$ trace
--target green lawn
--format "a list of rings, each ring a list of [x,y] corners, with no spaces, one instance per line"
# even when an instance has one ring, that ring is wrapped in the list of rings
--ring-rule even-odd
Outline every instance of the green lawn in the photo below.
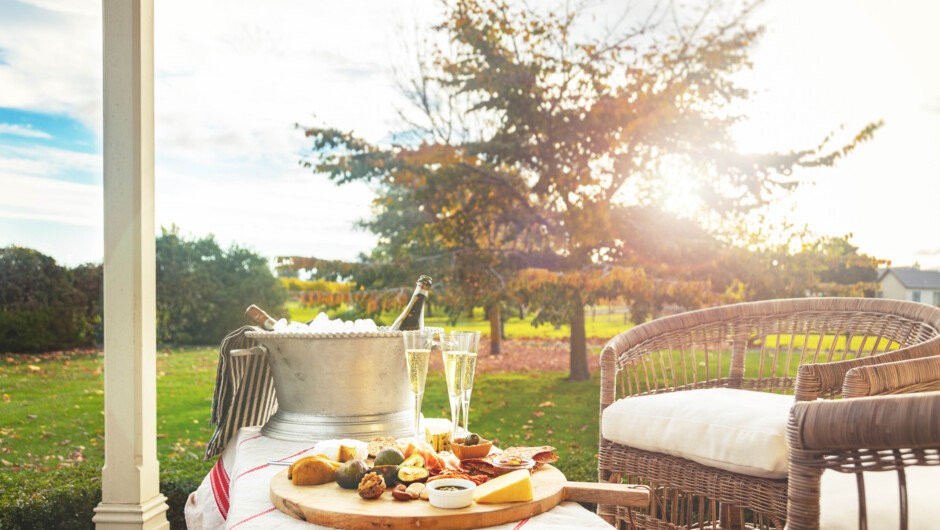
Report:
[[[103,461],[103,407],[102,356],[94,355],[68,355],[57,358],[7,355],[0,361],[0,467],[12,477],[21,476],[27,485],[30,476],[38,471],[86,461],[100,465]],[[561,459],[557,466],[573,480],[594,480],[596,465],[598,380],[580,383],[566,381],[564,373],[504,373],[478,375],[471,407],[471,429],[506,446],[550,444],[559,447]],[[209,420],[217,357],[214,347],[160,350],[157,357],[158,380],[158,454],[162,468],[171,469],[179,462],[202,473],[206,473],[211,463],[200,464],[205,445],[212,431]],[[450,417],[442,374],[429,374],[423,409],[425,415],[431,417]]]
[[[570,327],[565,324],[557,329],[549,325],[536,327],[531,324],[531,316],[524,320],[518,318],[518,313],[505,320],[505,334],[508,339],[537,337],[542,338],[563,339],[570,336]],[[586,316],[586,336],[590,338],[594,337],[607,340],[630,328],[632,324],[624,324],[623,315],[619,314],[607,315],[604,309],[599,311],[593,320],[589,309]],[[485,335],[489,335],[489,321],[483,319],[482,309],[476,308],[472,319],[465,315],[460,318],[455,325],[451,324],[446,316],[426,316],[424,325],[444,328],[448,330],[479,330]],[[293,301],[288,306],[292,320],[303,322],[311,320],[317,316],[319,309],[304,307]],[[397,317],[397,313],[386,313],[379,320],[379,324],[390,324]]]

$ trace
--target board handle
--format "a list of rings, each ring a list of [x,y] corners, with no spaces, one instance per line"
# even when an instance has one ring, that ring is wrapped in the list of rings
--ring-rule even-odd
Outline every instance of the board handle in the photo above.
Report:
[[[649,507],[650,497],[649,488],[644,486],[625,484],[619,484],[584,482],[569,482],[565,483],[564,490],[565,500],[583,502],[614,505],[633,508],[645,508]]]

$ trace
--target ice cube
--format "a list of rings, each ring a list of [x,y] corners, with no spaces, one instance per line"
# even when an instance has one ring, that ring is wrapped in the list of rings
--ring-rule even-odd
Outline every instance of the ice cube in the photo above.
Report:
[[[293,321],[287,326],[287,331],[296,332],[301,332],[301,333],[309,331],[308,327],[305,323]]]
[[[309,331],[318,332],[324,332],[328,331],[329,324],[330,320],[327,314],[321,311],[309,325]]]
[[[282,318],[275,323],[273,327],[273,331],[278,332],[285,331],[288,327],[288,323],[287,319]]]
[[[377,331],[377,327],[372,319],[357,319],[354,324],[354,331],[364,333]]]

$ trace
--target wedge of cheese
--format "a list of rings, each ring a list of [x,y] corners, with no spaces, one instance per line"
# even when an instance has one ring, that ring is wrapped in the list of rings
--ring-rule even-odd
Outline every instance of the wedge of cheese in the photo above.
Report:
[[[426,429],[426,442],[431,445],[435,452],[450,451],[451,435],[450,428],[447,426],[428,426]]]
[[[473,500],[478,503],[495,503],[532,501],[534,494],[534,490],[530,472],[526,470],[517,470],[490,480],[482,484],[475,489]]]

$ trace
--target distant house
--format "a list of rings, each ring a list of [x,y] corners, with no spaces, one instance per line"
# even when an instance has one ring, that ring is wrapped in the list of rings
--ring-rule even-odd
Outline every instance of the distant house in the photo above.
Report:
[[[912,267],[890,267],[879,271],[878,283],[880,284],[879,298],[906,300],[932,305],[940,305],[940,271],[928,270],[920,270],[919,265]]]

